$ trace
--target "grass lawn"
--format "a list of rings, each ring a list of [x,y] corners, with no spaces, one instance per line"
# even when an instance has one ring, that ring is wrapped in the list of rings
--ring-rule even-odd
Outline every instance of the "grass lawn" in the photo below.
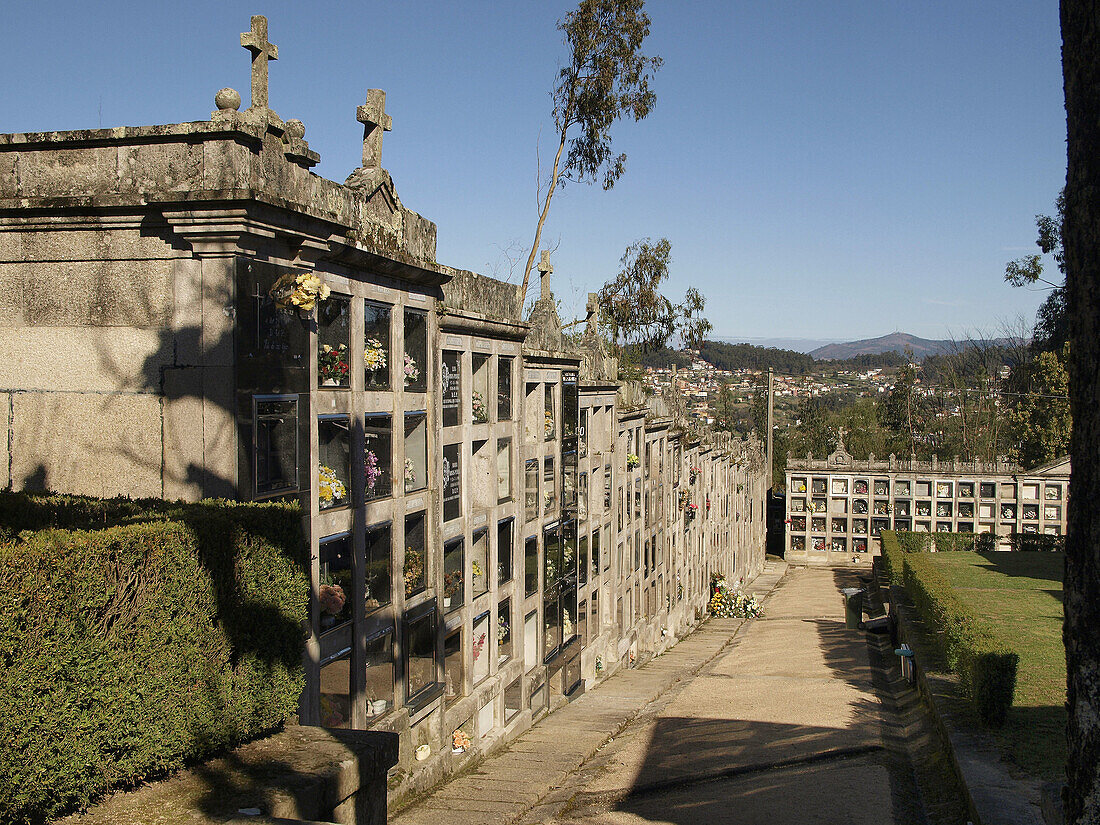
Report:
[[[1011,760],[1028,773],[1050,779],[1063,777],[1065,754],[1065,653],[1062,638],[1063,608],[1063,553],[997,552],[982,555],[970,552],[932,553],[934,562],[948,576],[963,600],[973,607],[1019,655],[1018,679],[1013,703],[1006,726],[997,733]]]

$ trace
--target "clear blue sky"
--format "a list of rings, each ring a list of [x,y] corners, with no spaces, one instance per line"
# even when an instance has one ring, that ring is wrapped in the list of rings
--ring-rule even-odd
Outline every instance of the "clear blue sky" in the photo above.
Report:
[[[625,247],[642,236],[670,238],[674,261],[668,290],[678,298],[690,284],[702,289],[718,337],[861,338],[900,330],[927,337],[992,330],[1022,315],[1030,323],[1043,294],[1012,289],[1002,281],[1005,261],[1034,250],[1034,214],[1049,211],[1064,179],[1066,149],[1056,1],[843,0],[792,2],[649,2],[652,30],[646,49],[665,59],[654,85],[659,103],[647,121],[618,123],[613,147],[628,154],[627,172],[613,191],[570,185],[555,197],[543,242],[554,245],[555,289],[568,311],[583,306],[584,295],[614,275]],[[280,59],[271,65],[270,104],[282,117],[304,120],[308,142],[323,158],[316,172],[341,182],[360,161],[361,131],[354,112],[369,87],[384,88],[395,128],[385,136],[383,160],[405,205],[438,223],[438,260],[504,278],[510,269],[501,249],[530,245],[536,218],[536,148],[540,135],[544,171],[552,155],[549,91],[564,50],[555,22],[572,7],[569,2],[208,2],[65,2],[6,0],[0,37],[5,69],[0,91],[0,131],[15,132],[180,122],[209,118],[216,90],[232,85],[248,105],[249,55],[238,43],[251,14],[265,13]]]

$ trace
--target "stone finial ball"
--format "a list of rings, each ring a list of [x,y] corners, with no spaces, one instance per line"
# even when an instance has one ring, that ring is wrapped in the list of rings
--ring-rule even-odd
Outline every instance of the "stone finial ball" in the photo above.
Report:
[[[238,110],[241,104],[241,99],[240,95],[236,90],[226,87],[218,91],[215,97],[215,102],[219,110]]]
[[[304,138],[305,132],[305,127],[303,122],[298,119],[291,119],[286,121],[286,134],[293,138],[300,139]]]

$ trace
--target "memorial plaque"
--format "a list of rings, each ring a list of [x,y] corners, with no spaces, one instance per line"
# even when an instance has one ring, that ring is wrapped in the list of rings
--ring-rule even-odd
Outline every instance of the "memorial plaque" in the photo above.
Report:
[[[461,510],[461,486],[460,445],[455,444],[443,446],[442,490],[443,520],[448,521],[459,517]]]
[[[442,354],[442,363],[440,375],[440,392],[442,411],[442,420],[443,426],[457,426],[460,422],[461,398],[460,364],[461,366],[460,352],[444,350]]]

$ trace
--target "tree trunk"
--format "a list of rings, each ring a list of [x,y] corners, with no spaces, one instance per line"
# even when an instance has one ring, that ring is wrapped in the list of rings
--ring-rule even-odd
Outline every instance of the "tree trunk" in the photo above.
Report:
[[[1066,549],[1064,638],[1067,658],[1068,751],[1067,770],[1066,823],[1100,823],[1100,505],[1100,258],[1100,60],[1100,0],[1062,0],[1063,66],[1067,116],[1068,160],[1065,219],[1063,229],[1071,335],[1070,370],[1070,398],[1073,427],[1070,452],[1073,459]]]

